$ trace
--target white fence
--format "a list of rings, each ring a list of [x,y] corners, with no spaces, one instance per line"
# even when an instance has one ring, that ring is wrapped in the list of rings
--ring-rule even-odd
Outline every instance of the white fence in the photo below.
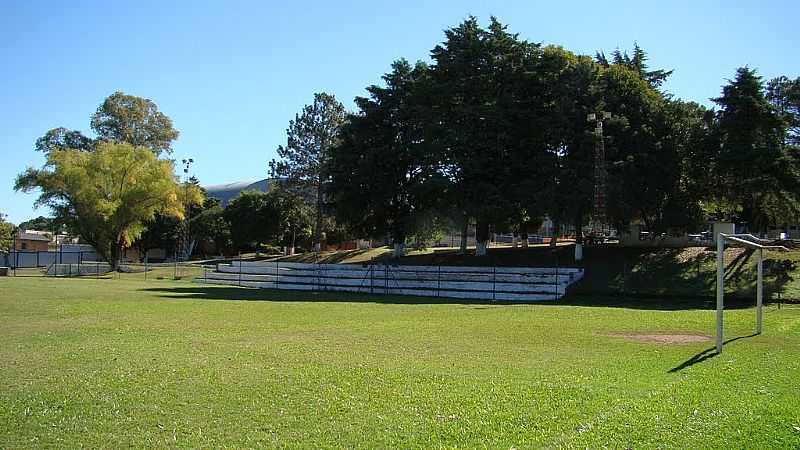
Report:
[[[276,289],[329,291],[343,291],[369,293],[474,299],[527,301],[556,300],[563,296],[568,286],[584,276],[581,268],[534,268],[500,267],[372,265],[283,263],[279,262],[235,262],[231,264],[218,264],[215,271],[206,272],[202,277],[195,278],[196,282]]]

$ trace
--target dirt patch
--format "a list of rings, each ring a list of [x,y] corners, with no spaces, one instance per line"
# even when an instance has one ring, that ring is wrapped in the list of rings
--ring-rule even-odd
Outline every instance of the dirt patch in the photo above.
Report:
[[[702,247],[689,247],[681,250],[676,256],[677,262],[684,264],[689,263],[695,261],[699,258],[705,257],[707,253],[711,253],[711,256],[715,254],[706,251],[706,248]]]
[[[712,337],[705,335],[679,334],[641,334],[619,333],[614,333],[609,336],[620,337],[639,342],[663,344],[682,344],[687,343],[709,341]]]

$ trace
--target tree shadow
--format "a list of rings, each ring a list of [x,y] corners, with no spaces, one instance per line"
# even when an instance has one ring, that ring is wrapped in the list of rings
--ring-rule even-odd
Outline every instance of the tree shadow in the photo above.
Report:
[[[719,355],[716,351],[716,347],[711,347],[698,353],[679,365],[669,370],[668,373],[675,373]],[[754,333],[749,335],[735,337],[724,341],[723,346],[727,345],[729,343],[739,340],[758,336],[758,333]]]
[[[552,302],[547,304],[556,305],[594,307],[606,307],[645,310],[677,311],[684,310],[716,310],[716,299],[712,296],[685,296],[650,294],[635,294],[631,295],[611,294],[596,295],[584,294],[568,295],[556,302]],[[755,298],[737,297],[725,295],[725,309],[745,309],[753,307],[755,303]]]
[[[465,299],[431,296],[427,297],[384,294],[378,288],[372,294],[366,290],[362,292],[314,291],[302,290],[267,289],[230,286],[198,285],[187,287],[151,287],[139,289],[145,292],[157,293],[160,297],[174,299],[192,299],[277,302],[343,302],[385,304],[438,304],[467,305],[481,309],[499,306],[537,306],[550,307],[555,306],[608,307],[629,309],[670,311],[685,310],[712,310],[716,307],[714,299],[696,298],[680,298],[657,296],[638,298],[615,296],[590,297],[568,296],[556,301],[512,301],[481,299]],[[753,306],[752,299],[726,299],[726,309],[745,309]]]
[[[234,286],[193,286],[191,287],[155,287],[139,289],[140,291],[156,293],[162,298],[180,299],[228,300],[241,301],[286,302],[368,303],[381,304],[443,304],[466,305],[482,305],[519,304],[519,302],[495,302],[484,300],[449,298],[388,295],[383,293],[318,291],[300,291],[276,289],[249,288]]]
[[[333,251],[317,253],[311,252],[307,252],[273,259],[273,261],[282,262],[305,263],[335,264],[362,255],[374,249],[361,249],[359,250]]]
[[[700,247],[672,249],[668,248],[629,248],[608,246],[587,248],[584,253],[585,257],[577,266],[585,268],[584,278],[569,289],[572,294],[583,295],[610,295],[643,299],[656,296],[670,296],[678,299],[682,297],[700,299],[693,302],[702,305],[715,296],[716,276],[716,255],[714,250]],[[725,278],[726,300],[755,298],[756,270],[752,249],[731,248],[726,250]],[[787,285],[793,281],[794,265],[788,260],[777,260],[768,257],[764,261],[764,287],[767,300],[775,292],[782,292]]]

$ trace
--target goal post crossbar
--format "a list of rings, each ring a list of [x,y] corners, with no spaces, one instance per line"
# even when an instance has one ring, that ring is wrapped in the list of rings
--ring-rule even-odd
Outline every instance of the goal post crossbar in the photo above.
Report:
[[[765,245],[770,241],[758,238],[750,234],[729,234],[719,233],[717,240],[717,269],[716,292],[716,352],[721,354],[723,343],[723,321],[724,299],[724,255],[725,241],[742,246],[758,250],[757,275],[756,298],[756,334],[761,334],[763,327],[763,254],[764,250],[769,250],[788,251],[787,247],[772,245]]]

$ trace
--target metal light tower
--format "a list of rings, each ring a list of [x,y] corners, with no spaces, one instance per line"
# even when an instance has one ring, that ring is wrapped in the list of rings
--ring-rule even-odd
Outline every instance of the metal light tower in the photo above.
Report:
[[[183,201],[184,213],[184,217],[179,240],[179,245],[181,256],[184,260],[189,258],[189,242],[190,238],[189,227],[189,212],[190,214],[188,203],[188,184],[190,180],[189,173],[190,166],[194,163],[193,158],[182,159],[184,178],[184,196]]]
[[[603,121],[611,118],[611,113],[601,111],[596,114],[592,113],[587,115],[587,121],[596,123],[595,131],[596,137],[594,153],[594,187],[593,200],[592,231],[595,235],[599,234],[603,229],[606,223],[606,189],[607,174],[603,132]]]

